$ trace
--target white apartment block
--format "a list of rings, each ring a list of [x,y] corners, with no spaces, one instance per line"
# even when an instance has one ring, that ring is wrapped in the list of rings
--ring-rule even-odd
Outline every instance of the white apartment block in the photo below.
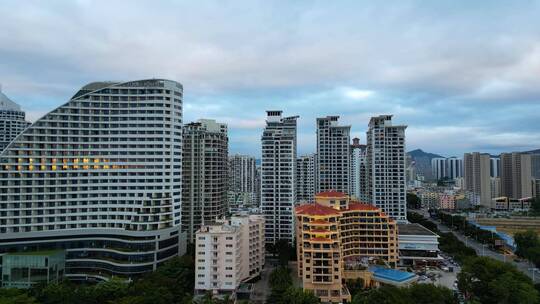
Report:
[[[493,177],[500,177],[501,162],[500,158],[490,158],[490,176]]]
[[[294,244],[295,229],[294,220],[293,209],[296,202],[296,171],[297,149],[297,121],[298,116],[288,117],[282,117],[282,111],[267,111],[266,125],[261,138],[262,145],[261,182],[261,208],[265,218],[265,235],[266,243],[275,243],[281,239],[287,240],[290,244]]]
[[[261,186],[257,182],[257,174],[256,161],[254,157],[246,155],[235,155],[229,156],[228,167],[228,181],[229,203],[229,208],[235,206],[247,205],[258,206],[257,197],[257,188]]]
[[[372,117],[369,124],[369,128],[367,132],[367,144],[366,153],[368,196],[369,202],[382,210],[391,217],[399,221],[406,221],[406,185],[405,168],[406,164],[405,139],[405,132],[406,126],[401,125],[397,126],[392,125],[392,115],[381,115],[376,117]]]
[[[214,120],[201,119],[196,122],[186,124],[183,133],[183,145],[182,200],[182,230],[187,233],[188,240],[193,240],[194,234],[201,225],[208,224],[224,216],[227,211],[228,165],[228,148],[227,125],[223,123],[218,123]]]
[[[314,200],[316,180],[316,170],[317,158],[316,154],[309,154],[311,155],[300,156],[297,160],[296,176],[297,194],[297,202],[311,202]]]
[[[340,116],[329,116],[322,118],[317,118],[317,159],[318,163],[317,168],[317,187],[316,192],[318,193],[332,190],[345,193],[350,194],[350,175],[351,171],[350,136],[350,126],[340,126],[338,121]]]
[[[264,217],[259,215],[239,215],[215,224],[202,226],[196,233],[195,282],[195,291],[200,294],[209,291],[215,294],[234,293],[241,283],[260,275],[264,264],[265,252],[264,229]]]
[[[359,200],[366,201],[367,199],[366,167],[366,145],[361,145],[358,138],[354,138],[351,147],[351,172],[350,176],[351,182],[351,195],[355,197]]]
[[[183,86],[178,82],[160,79],[150,79],[127,82],[94,82],[83,87],[67,102],[45,115],[23,131],[0,155],[0,253],[51,250],[66,250],[66,275],[70,278],[104,280],[112,275],[127,278],[155,270],[159,264],[182,253],[180,226],[181,217],[182,127],[182,108]]]
[[[445,177],[447,177],[446,172],[446,158],[434,158],[431,160],[432,176],[437,180],[439,180]]]
[[[463,160],[453,157],[449,158],[433,158],[431,162],[432,170],[433,177],[438,180],[445,178],[454,179],[458,178],[463,176]]]
[[[25,129],[31,124],[25,120],[25,112],[21,110],[20,106],[11,100],[4,94],[2,92],[0,87],[0,152]]]

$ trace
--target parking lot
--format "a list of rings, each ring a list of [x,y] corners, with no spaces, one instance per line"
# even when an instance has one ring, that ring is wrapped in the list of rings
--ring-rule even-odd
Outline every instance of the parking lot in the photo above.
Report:
[[[461,269],[459,265],[449,257],[441,253],[441,255],[444,259],[444,260],[440,267],[434,267],[428,266],[421,269],[414,271],[419,277],[418,283],[428,283],[446,287],[453,290],[457,290],[457,276]]]

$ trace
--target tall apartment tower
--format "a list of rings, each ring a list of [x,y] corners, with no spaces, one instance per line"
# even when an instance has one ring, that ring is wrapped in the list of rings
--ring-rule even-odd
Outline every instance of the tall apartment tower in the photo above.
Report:
[[[532,185],[531,183],[532,179],[531,158],[531,154],[519,153],[516,152],[512,153],[503,153],[500,155],[501,165],[500,177],[501,189],[501,195],[506,197],[518,199],[532,196]]]
[[[229,157],[229,180],[228,178],[229,186],[229,191],[240,193],[249,193],[255,195],[257,186],[256,181],[256,161],[254,157],[246,155],[233,155]]]
[[[367,200],[366,189],[366,145],[362,145],[359,138],[354,138],[350,149],[351,151],[351,195],[361,200]]]
[[[188,240],[192,241],[196,231],[203,225],[211,224],[224,216],[227,210],[228,143],[227,130],[227,124],[218,123],[214,120],[201,119],[185,125],[183,136],[184,145],[183,149],[182,212],[182,230],[187,233]]]
[[[455,157],[451,157],[446,159],[446,176],[451,179],[455,179],[459,178],[463,176],[463,160]]]
[[[531,154],[531,164],[532,174],[533,178],[538,179],[540,179],[540,154]]]
[[[25,120],[25,112],[21,110],[20,106],[11,100],[4,94],[2,92],[0,86],[0,152],[18,135],[31,124]]]
[[[65,252],[65,272],[72,279],[101,279],[112,276],[127,278],[154,270],[161,263],[184,252],[185,247],[180,245],[185,239],[180,232],[182,149],[182,101],[183,89],[180,83],[160,78],[127,82],[95,82],[82,87],[68,102],[50,112],[22,132],[0,155],[0,254],[9,252],[61,250]]]
[[[490,166],[490,158],[489,154],[484,154],[477,152],[465,153],[463,158],[464,174],[464,189],[475,194],[478,198],[480,205],[489,208],[491,204]]]
[[[296,174],[297,196],[297,202],[309,202],[313,201],[315,193],[316,175],[316,170],[317,158],[316,154],[307,155],[298,157],[297,161]]]
[[[261,205],[262,211],[265,217],[265,237],[266,243],[274,244],[281,239],[287,240],[292,246],[294,239],[294,224],[293,209],[296,202],[296,180],[297,140],[297,120],[298,116],[288,117],[282,117],[282,111],[267,111],[266,126],[261,137],[262,147],[261,180]]]
[[[367,135],[366,161],[367,167],[367,186],[368,201],[382,210],[391,217],[402,222],[406,220],[406,183],[405,168],[406,164],[405,139],[405,132],[406,126],[402,125],[392,126],[392,115],[381,115],[370,119]]]
[[[490,158],[490,176],[493,177],[498,177],[500,176],[501,162],[500,158]]]
[[[446,166],[446,158],[433,158],[431,161],[432,173],[433,177],[437,180],[439,180],[445,177],[447,177]]]
[[[333,190],[346,193],[350,193],[350,174],[351,170],[350,151],[350,126],[340,126],[338,121],[340,116],[328,116],[323,118],[317,118],[317,150],[318,162],[317,169],[318,173],[317,182],[317,192],[329,191]]]

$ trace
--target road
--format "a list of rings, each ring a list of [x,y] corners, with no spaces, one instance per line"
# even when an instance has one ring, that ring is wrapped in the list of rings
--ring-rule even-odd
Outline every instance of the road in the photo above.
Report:
[[[261,274],[261,279],[255,283],[254,282],[253,290],[252,294],[250,298],[250,303],[259,304],[265,303],[267,298],[270,293],[269,280],[270,274],[275,267],[270,263],[267,262]]]
[[[425,210],[419,210],[415,209],[410,211],[422,214],[425,218],[435,223],[440,231],[444,233],[451,232],[461,241],[469,247],[474,249],[479,256],[487,256],[500,261],[505,262],[510,262],[517,267],[517,269],[529,276],[532,280],[536,283],[540,282],[540,272],[536,272],[532,269],[534,268],[533,264],[526,261],[520,262],[513,262],[505,255],[494,251],[489,248],[488,245],[480,243],[473,239],[465,236],[457,231],[451,229],[442,223],[438,220],[431,219],[428,212]]]

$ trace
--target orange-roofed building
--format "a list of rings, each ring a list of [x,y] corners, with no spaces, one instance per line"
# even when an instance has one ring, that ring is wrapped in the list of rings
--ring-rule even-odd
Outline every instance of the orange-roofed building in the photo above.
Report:
[[[298,260],[298,275],[302,280],[304,289],[313,291],[323,302],[336,303],[351,302],[351,296],[345,284],[345,280],[362,277],[369,284],[370,274],[364,266],[375,261],[385,262],[392,267],[397,266],[398,256],[397,226],[395,221],[385,214],[378,208],[372,205],[354,201],[345,193],[333,191],[327,191],[315,195],[315,203],[299,205],[295,208],[297,252]]]

